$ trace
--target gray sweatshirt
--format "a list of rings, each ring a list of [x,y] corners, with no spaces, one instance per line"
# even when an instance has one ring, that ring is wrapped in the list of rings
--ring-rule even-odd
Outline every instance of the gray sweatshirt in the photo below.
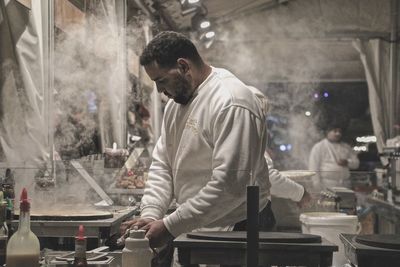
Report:
[[[254,88],[249,88],[228,71],[223,69],[213,68],[211,74],[197,89],[191,102],[186,105],[180,105],[171,100],[167,104],[164,115],[161,135],[153,152],[153,159],[141,206],[141,217],[145,218],[162,219],[170,233],[175,236],[185,232],[204,227],[224,227],[233,225],[246,218],[246,186],[250,184],[258,184],[260,189],[260,210],[265,207],[270,196],[269,189],[268,168],[264,156],[265,147],[266,100],[263,94]],[[172,213],[164,217],[172,199],[176,199],[177,209]]]

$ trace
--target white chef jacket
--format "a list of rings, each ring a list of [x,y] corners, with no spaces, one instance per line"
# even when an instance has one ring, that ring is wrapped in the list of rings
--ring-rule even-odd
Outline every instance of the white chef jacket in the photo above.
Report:
[[[260,189],[260,210],[266,206],[268,200],[270,184],[268,177],[268,167],[263,155],[265,150],[266,114],[267,110],[265,97],[260,91],[248,87],[227,70],[212,67],[212,72],[196,90],[190,103],[186,105],[181,105],[171,100],[166,105],[160,137],[153,152],[153,159],[141,204],[141,217],[146,218],[159,219],[163,218],[164,223],[169,232],[174,236],[203,227],[220,227],[231,226],[246,218],[246,186],[250,184],[257,184]],[[168,216],[164,217],[172,198],[176,199],[177,209]]]
[[[348,144],[341,142],[331,142],[325,138],[313,146],[309,159],[309,170],[318,172],[313,178],[314,187],[324,189],[327,187],[338,186],[347,186],[349,183],[350,173],[350,169],[356,169],[359,165],[359,161],[356,154]],[[348,166],[341,166],[336,163],[341,159],[346,159],[348,162]]]

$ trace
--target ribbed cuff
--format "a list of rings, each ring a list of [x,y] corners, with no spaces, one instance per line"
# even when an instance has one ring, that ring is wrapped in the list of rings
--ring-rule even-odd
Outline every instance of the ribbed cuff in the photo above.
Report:
[[[171,234],[175,237],[176,237],[183,233],[191,231],[192,230],[187,228],[189,227],[182,226],[181,219],[178,212],[180,212],[177,210],[172,213],[164,218],[163,221],[166,227]]]
[[[305,192],[305,188],[303,186],[296,184],[296,185],[298,188],[299,189],[295,191],[298,193],[294,194],[294,196],[292,198],[293,201],[298,202],[301,200]]]

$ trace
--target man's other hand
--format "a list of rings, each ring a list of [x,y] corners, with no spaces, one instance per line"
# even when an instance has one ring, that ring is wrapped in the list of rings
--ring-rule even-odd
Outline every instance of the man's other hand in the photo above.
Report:
[[[135,218],[135,219],[127,221],[122,223],[120,227],[120,231],[121,235],[124,235],[127,229],[129,228],[133,229],[132,228],[136,227],[139,229],[150,223],[154,221],[154,219],[146,218]]]
[[[154,248],[158,248],[164,246],[169,241],[174,239],[174,237],[167,229],[164,224],[163,220],[157,220],[151,222],[147,224],[141,228],[139,229],[143,229],[147,231],[146,236],[149,240],[150,244],[150,247]]]
[[[297,204],[300,208],[305,208],[310,206],[311,204],[312,197],[311,196],[304,188],[304,193],[301,199]]]

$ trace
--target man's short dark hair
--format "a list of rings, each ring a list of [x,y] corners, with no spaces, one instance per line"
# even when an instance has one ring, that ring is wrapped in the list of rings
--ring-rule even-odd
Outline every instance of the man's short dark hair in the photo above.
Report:
[[[340,129],[343,135],[347,128],[347,122],[345,121],[335,120],[328,123],[325,128],[325,132],[327,133],[332,130],[336,129]]]
[[[165,67],[170,68],[176,66],[178,58],[183,58],[188,59],[198,64],[202,61],[200,56],[194,44],[186,37],[182,34],[176,32],[170,31],[164,31],[155,36],[148,44],[145,48],[140,57],[140,64],[143,66],[150,64],[154,61],[158,63],[160,67]]]

